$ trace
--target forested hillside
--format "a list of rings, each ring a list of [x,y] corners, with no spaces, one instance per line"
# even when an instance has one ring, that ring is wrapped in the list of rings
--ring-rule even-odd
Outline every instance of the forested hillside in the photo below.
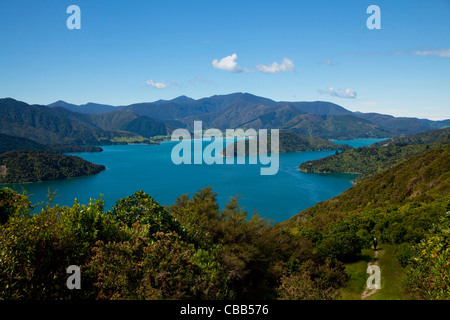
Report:
[[[101,152],[103,148],[92,146],[63,145],[44,145],[38,142],[29,139],[1,134],[0,132],[0,154],[10,151],[19,150],[36,150],[47,151],[57,153],[82,152]]]
[[[126,129],[130,130],[133,128],[103,129],[95,123],[90,122],[86,119],[87,115],[78,114],[62,108],[50,108],[43,106],[35,105],[31,105],[9,98],[4,99],[0,99],[0,110],[2,115],[0,118],[0,133],[29,139],[43,144],[74,145],[104,145],[122,143],[150,143],[151,141],[137,133],[123,130]],[[128,124],[135,128],[150,133],[150,126],[151,120],[146,123]]]
[[[304,162],[300,165],[299,170],[305,172],[328,173],[360,173],[355,181],[359,182],[372,176],[377,173],[382,172],[414,156],[422,154],[426,151],[444,147],[450,145],[450,128],[446,128],[412,136],[400,137],[380,142],[374,145],[348,150],[341,153],[317,160]]]
[[[450,271],[448,267],[450,244],[448,240],[448,234],[450,227],[450,147],[430,151],[410,159],[384,172],[362,182],[338,196],[301,212],[282,225],[283,229],[291,233],[305,237],[314,242],[316,250],[324,255],[337,257],[340,261],[353,261],[359,259],[362,249],[367,247],[374,236],[382,243],[394,246],[396,263],[404,269],[396,271],[398,277],[403,273],[407,283],[403,283],[403,291],[411,296],[426,299],[450,299],[450,293]]]
[[[283,101],[279,102],[247,93],[238,92],[224,95],[217,95],[196,100],[185,96],[181,96],[171,100],[160,100],[153,102],[136,103],[126,106],[117,107],[91,103],[85,105],[77,106],[61,101],[56,102],[50,105],[64,107],[72,111],[91,114],[98,114],[121,110],[141,116],[149,117],[177,127],[192,129],[193,121],[203,120],[204,128],[215,128],[223,130],[237,128],[258,128],[289,130],[304,135],[332,139],[371,138],[382,138],[421,133],[430,130],[446,127],[450,125],[450,120],[436,121],[413,118],[398,118],[388,115],[373,113],[352,112],[336,104],[324,101]]]
[[[84,176],[99,173],[106,168],[102,165],[96,165],[78,157],[63,155],[42,151],[10,151],[0,155],[0,165],[5,167],[4,173],[0,177],[0,183],[18,183],[44,181]]]
[[[353,148],[345,144],[338,144],[319,138],[303,136],[292,132],[283,131],[279,133],[279,153],[299,152],[306,151],[342,150],[347,150]],[[267,146],[266,151],[270,153],[271,149],[271,136],[269,135],[266,140],[259,137],[257,144],[257,153],[260,153],[259,148],[259,142]],[[232,147],[234,151],[234,156],[238,155],[238,148],[237,144],[240,142],[236,142],[232,145],[228,145],[222,152],[225,157],[231,154]],[[245,140],[245,154],[248,155],[250,150],[249,146],[250,144],[249,140]]]

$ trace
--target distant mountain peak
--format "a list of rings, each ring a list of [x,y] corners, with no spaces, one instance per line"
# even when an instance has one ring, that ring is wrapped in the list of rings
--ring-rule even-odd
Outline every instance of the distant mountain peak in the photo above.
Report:
[[[48,105],[46,106],[51,107],[64,107],[68,106],[73,107],[77,105],[72,104],[62,100],[59,100],[55,102]]]
[[[62,100],[59,100],[53,103],[51,104],[66,104],[68,103]]]
[[[184,103],[193,102],[197,100],[191,98],[184,95],[182,95],[178,97],[170,101],[172,101],[173,102]]]

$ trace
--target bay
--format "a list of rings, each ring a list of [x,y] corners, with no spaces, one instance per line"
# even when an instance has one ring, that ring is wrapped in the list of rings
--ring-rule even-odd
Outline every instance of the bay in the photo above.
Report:
[[[191,196],[199,190],[211,185],[222,208],[231,197],[240,195],[239,202],[250,215],[254,212],[275,222],[280,222],[288,219],[297,213],[322,201],[327,200],[343,192],[352,186],[352,180],[357,176],[349,174],[319,174],[298,172],[298,167],[302,162],[322,158],[332,154],[336,151],[320,151],[279,154],[280,167],[277,174],[272,176],[260,176],[261,165],[239,164],[229,165],[207,164],[193,165],[174,165],[171,160],[171,151],[177,142],[165,142],[159,145],[132,145],[104,146],[102,153],[71,153],[94,163],[106,165],[106,170],[96,175],[70,179],[24,184],[6,185],[20,192],[23,188],[30,194],[32,203],[45,202],[48,192],[55,192],[57,197],[52,204],[71,206],[75,198],[81,203],[88,203],[90,198],[97,199],[102,195],[107,209],[111,209],[118,199],[131,195],[138,190],[143,190],[164,206],[175,202],[178,196],[187,193]],[[357,147],[371,144],[384,139],[356,139],[354,140],[338,141]],[[204,141],[202,146],[208,145]]]

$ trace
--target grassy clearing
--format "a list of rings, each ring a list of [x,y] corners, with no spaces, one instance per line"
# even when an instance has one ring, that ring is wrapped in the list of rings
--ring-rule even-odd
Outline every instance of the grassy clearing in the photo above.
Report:
[[[359,261],[347,264],[346,268],[346,272],[350,277],[350,279],[345,287],[342,288],[341,293],[341,299],[346,300],[360,300],[365,287],[367,279],[369,275],[366,273],[367,267],[367,263],[370,261],[378,261],[381,273],[381,288],[373,295],[368,297],[367,300],[404,300],[412,298],[406,294],[402,283],[403,281],[403,271],[395,256],[395,246],[389,245],[381,245],[378,252],[378,258],[374,259],[374,251],[370,249],[363,250],[362,255],[362,259]]]
[[[374,259],[374,254],[373,250],[367,249],[362,251],[361,260],[351,263],[347,263],[345,271],[349,276],[349,280],[345,286],[341,290],[341,300],[361,300],[361,295],[364,290],[368,276],[366,273],[367,267],[368,262]]]
[[[135,136],[129,137],[114,137],[114,138],[110,140],[114,142],[125,143],[136,143],[149,141],[149,139],[143,137],[138,135]]]
[[[367,298],[367,300],[405,300],[410,298],[405,292],[403,284],[404,275],[402,267],[399,264],[395,255],[395,246],[389,245],[383,245],[380,249],[378,259],[378,265],[380,266],[381,274],[381,289],[379,290],[373,295]]]

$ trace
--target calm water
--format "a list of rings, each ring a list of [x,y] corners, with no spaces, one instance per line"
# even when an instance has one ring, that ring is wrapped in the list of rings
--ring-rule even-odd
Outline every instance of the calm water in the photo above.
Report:
[[[204,187],[212,186],[217,194],[221,207],[233,196],[242,195],[238,202],[250,213],[255,211],[262,216],[279,222],[289,218],[300,211],[339,194],[352,186],[351,181],[356,175],[344,174],[309,174],[298,172],[298,166],[304,161],[318,159],[334,153],[336,151],[321,151],[280,154],[280,171],[274,176],[260,176],[260,165],[174,165],[171,160],[171,151],[176,142],[165,142],[160,145],[130,145],[101,147],[105,150],[100,153],[79,153],[73,154],[95,163],[105,165],[107,169],[96,175],[72,179],[26,184],[8,185],[19,192],[23,187],[30,194],[32,203],[44,201],[49,190],[56,191],[57,197],[55,202],[61,205],[71,205],[76,197],[80,203],[88,203],[90,198],[99,198],[102,193],[106,204],[106,209],[110,209],[117,199],[128,196],[139,190],[143,190],[156,199],[160,204],[169,205],[175,202],[178,196],[187,193],[191,195]],[[357,139],[338,143],[347,143],[353,146],[369,145],[383,139]]]

